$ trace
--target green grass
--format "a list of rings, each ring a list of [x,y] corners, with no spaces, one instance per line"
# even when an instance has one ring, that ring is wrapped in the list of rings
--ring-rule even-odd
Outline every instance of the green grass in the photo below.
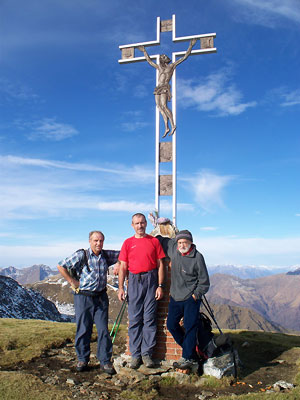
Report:
[[[64,400],[70,399],[70,393],[46,384],[33,375],[12,371],[18,362],[27,362],[44,354],[46,350],[60,347],[67,343],[74,341],[75,329],[75,324],[33,320],[0,319],[0,399],[11,400]],[[300,336],[275,333],[240,331],[229,331],[245,367],[239,373],[239,379],[247,381],[250,376],[261,368],[270,365],[284,353],[291,349],[294,359],[299,355],[298,367],[300,367]],[[291,383],[299,385],[291,393],[271,393],[259,392],[236,396],[240,400],[257,400],[261,399],[289,400],[300,399],[300,370]],[[122,393],[125,399],[136,400],[150,400],[159,398],[157,387],[146,381],[136,386],[132,390],[128,389]],[[202,388],[208,390],[216,390],[229,387],[231,378],[226,377],[221,380],[206,376]],[[170,389],[181,391],[185,389],[171,378],[163,378],[158,385],[166,391]],[[125,343],[127,328],[122,326],[117,337],[117,345]],[[233,399],[231,395],[218,398],[221,400]],[[250,347],[242,347],[243,342],[248,342]],[[200,378],[196,376],[191,377],[191,382]],[[96,339],[95,328],[92,340]]]
[[[45,350],[59,347],[73,339],[75,332],[75,325],[68,323],[60,323],[37,320],[22,320],[8,319],[0,318],[0,369],[8,369],[22,361],[26,362],[42,355]],[[66,400],[71,399],[68,392],[57,390],[51,385],[45,384],[36,377],[29,374],[20,373],[13,371],[0,371],[0,399],[11,400]]]
[[[48,385],[43,383],[36,377],[29,374],[20,373],[14,372],[0,372],[0,399],[7,400],[33,400],[31,399],[40,400],[68,400],[72,398],[68,392],[60,390],[56,390],[52,385]]]
[[[0,318],[0,400],[68,400],[73,398],[68,391],[60,390],[53,385],[46,384],[37,377],[27,373],[26,374],[15,371],[8,371],[21,362],[27,362],[41,356],[46,350],[60,347],[67,343],[70,343],[74,341],[76,326],[72,323],[59,323],[50,321],[34,320],[21,320]],[[127,327],[120,326],[117,338],[116,343],[125,342]],[[94,326],[92,341],[96,341],[96,330]]]
[[[245,331],[244,331],[231,331],[230,335],[234,342],[234,344],[238,351],[240,359],[244,362],[245,366],[239,373],[240,378],[247,376],[261,367],[280,357],[283,352],[291,349],[300,347],[300,336],[290,335],[279,333]],[[250,348],[242,347],[243,342],[247,342],[250,344]]]
[[[126,399],[127,400],[154,400],[158,398],[158,393],[155,387],[156,385],[152,383],[147,379],[146,379],[142,381],[132,389],[133,388],[130,388],[122,392],[122,398]]]
[[[27,362],[34,358],[42,355],[45,350],[52,348],[57,348],[68,342],[70,342],[74,339],[75,331],[75,324],[69,323],[62,323],[38,320],[22,320],[8,319],[0,318],[0,368],[7,368],[21,361]]]
[[[240,358],[245,361],[245,367],[240,375],[241,378],[245,377],[267,363],[280,357],[283,352],[294,349],[297,352],[299,352],[300,342],[300,336],[290,335],[278,333],[243,331],[231,331],[230,334],[234,341],[235,345],[238,349]],[[300,369],[295,377],[293,383],[296,385],[295,389],[288,393],[274,393],[258,392],[251,394],[240,395],[236,398],[240,400],[257,400],[261,399],[268,400],[300,400]],[[219,397],[219,400],[232,400],[232,395]],[[250,343],[250,348],[244,348],[240,346],[245,342]],[[300,368],[300,361],[300,359],[297,363]],[[250,349],[256,349],[253,351]]]

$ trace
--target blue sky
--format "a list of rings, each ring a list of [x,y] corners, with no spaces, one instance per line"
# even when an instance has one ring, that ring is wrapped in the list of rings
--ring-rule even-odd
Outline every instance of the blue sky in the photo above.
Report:
[[[198,248],[203,254],[208,265],[223,264],[285,266],[296,266],[300,259],[300,210],[299,197],[300,137],[299,133],[300,111],[300,4],[298,0],[213,0],[167,1],[37,0],[2,0],[0,4],[0,165],[0,267],[13,266],[20,267],[42,262],[54,267],[59,259],[87,245],[88,231],[101,229],[106,235],[105,248],[119,248],[125,238],[132,235],[131,215],[136,212],[150,213],[154,208],[155,108],[153,92],[155,85],[155,70],[145,63],[119,65],[119,45],[156,40],[156,18],[169,19],[176,13],[176,35],[183,36],[216,32],[217,53],[191,57],[177,68],[177,114],[178,228],[191,230]],[[170,33],[164,33],[160,48],[149,48],[149,54],[186,50],[187,43],[172,44]],[[165,197],[162,202],[161,216],[170,216],[171,198]]]

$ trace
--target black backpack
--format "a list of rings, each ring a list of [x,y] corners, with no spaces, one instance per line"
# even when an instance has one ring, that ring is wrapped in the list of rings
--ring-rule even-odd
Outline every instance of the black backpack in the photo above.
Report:
[[[223,333],[216,320],[213,311],[210,306],[204,294],[201,301],[210,317],[200,311],[199,316],[199,324],[198,328],[197,337],[196,353],[200,362],[200,363],[204,363],[208,358],[221,356],[227,353],[230,353],[233,362],[234,368],[234,376],[237,377],[237,366],[240,361],[237,352],[231,339],[229,335]],[[215,337],[212,331],[212,319],[218,329],[220,334],[216,337]]]
[[[88,262],[88,250],[82,249],[80,249],[76,251],[76,253],[81,252],[83,252],[84,256],[81,263],[79,273],[74,267],[70,267],[68,268],[68,272],[72,278],[73,278],[79,281],[82,271],[83,267],[86,266],[89,273],[90,272],[91,272]],[[108,257],[106,252],[104,251],[106,250],[102,250],[101,253],[107,264],[108,264]]]
[[[197,335],[196,353],[200,359],[205,360],[208,358],[206,354],[206,350],[209,343],[212,339],[213,339],[214,335],[212,331],[212,323],[210,318],[204,313],[203,312],[199,312],[199,317]]]

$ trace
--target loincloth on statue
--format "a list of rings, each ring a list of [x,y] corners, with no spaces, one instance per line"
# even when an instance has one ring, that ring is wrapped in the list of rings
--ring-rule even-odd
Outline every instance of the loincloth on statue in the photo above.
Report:
[[[161,84],[163,85],[158,85],[154,90],[154,95],[168,94],[167,95],[168,102],[169,100],[170,102],[172,97],[171,92],[171,88],[170,84]]]

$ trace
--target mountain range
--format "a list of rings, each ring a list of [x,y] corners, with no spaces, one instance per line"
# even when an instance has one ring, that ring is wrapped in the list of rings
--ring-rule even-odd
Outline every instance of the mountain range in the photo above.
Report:
[[[69,284],[59,275],[52,275],[45,279],[46,280],[36,282],[31,284],[28,284],[25,286],[41,293],[44,297],[53,302],[61,313],[66,314],[74,314],[73,299],[73,293],[71,289]],[[116,290],[114,290],[112,285],[109,285],[107,289],[110,302],[109,315],[109,322],[113,322],[117,316],[120,310],[121,305],[118,299]],[[114,279],[112,275],[108,275],[108,283],[113,284]],[[123,322],[126,321],[126,314],[125,312]]]
[[[288,273],[286,272],[292,273],[298,269],[300,270],[299,266],[287,267],[278,267],[274,268],[266,266],[247,266],[225,265],[216,265],[214,266],[208,266],[207,268],[210,276],[211,276],[217,273],[236,276],[242,279],[251,279],[263,277],[281,273]]]
[[[281,273],[298,274],[300,270],[300,266],[296,265],[292,267],[278,267],[274,268],[266,266],[239,266],[230,264],[228,265],[211,265],[207,267],[210,276],[211,276],[217,273],[236,276],[243,279],[252,279]],[[16,280],[21,284],[28,284],[43,280],[49,276],[58,274],[56,267],[53,271],[49,266],[43,264],[33,265],[33,266],[20,269],[10,266],[11,267],[0,268],[0,275],[8,276]]]
[[[300,297],[299,293],[300,273],[300,267],[285,274],[278,274],[246,279],[233,275],[238,272],[243,276],[266,274],[272,271],[266,267],[262,268],[227,266],[216,266],[214,270],[210,270],[211,287],[207,295],[209,302],[213,304],[216,317],[221,328],[262,330],[271,331],[281,331],[288,329],[300,331],[299,313]],[[0,275],[10,275],[20,283],[24,282],[27,287],[39,292],[47,299],[54,303],[59,311],[63,314],[74,316],[73,297],[72,291],[67,283],[57,272],[44,265],[34,265],[34,266],[19,270],[13,267],[0,269]],[[117,298],[117,293],[109,286],[108,293],[110,300],[110,322],[114,321],[120,309],[120,304]],[[230,274],[213,273],[213,271],[225,269]],[[113,284],[113,276],[109,274],[108,281]],[[46,279],[39,279],[45,275]]]
[[[252,309],[261,315],[266,319],[276,324],[292,330],[300,331],[300,293],[299,289],[300,285],[300,275],[280,274],[254,279],[248,279],[244,280],[237,277],[223,274],[214,274],[211,278],[211,286],[207,296],[210,301],[216,304],[224,304]]]
[[[258,313],[247,308],[229,305],[211,304],[217,321],[221,329],[244,329],[283,332],[286,330],[285,329],[275,324],[268,321]],[[44,280],[45,281],[36,282],[27,286],[39,292],[48,299],[54,302],[60,311],[73,304],[73,294],[65,280],[59,276],[51,276]],[[108,286],[108,294],[110,301],[109,316],[110,322],[113,322],[118,314],[121,306],[115,290],[113,290],[111,286]],[[108,282],[112,283],[113,278],[110,274],[108,277]],[[123,318],[124,323],[126,320],[126,312]],[[203,306],[202,312],[206,312]]]
[[[11,266],[4,268],[0,268],[0,276],[6,276],[11,278],[15,280],[22,285],[35,282],[40,281],[46,278],[51,275],[58,274],[58,270],[54,271],[50,267],[43,264],[33,265],[33,266],[20,269]]]

